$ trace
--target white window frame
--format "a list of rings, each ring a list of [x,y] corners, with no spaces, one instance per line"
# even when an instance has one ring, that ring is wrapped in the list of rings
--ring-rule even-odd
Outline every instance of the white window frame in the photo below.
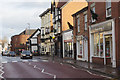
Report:
[[[84,29],[86,32],[87,28],[87,14],[84,14]]]
[[[112,16],[111,12],[110,15],[108,15],[108,11],[111,10],[111,0],[106,0],[106,17],[111,17]]]
[[[91,9],[95,14],[95,3],[96,2],[92,3],[90,7],[91,7]],[[95,18],[94,21],[91,14],[91,19],[92,23],[96,22]]]

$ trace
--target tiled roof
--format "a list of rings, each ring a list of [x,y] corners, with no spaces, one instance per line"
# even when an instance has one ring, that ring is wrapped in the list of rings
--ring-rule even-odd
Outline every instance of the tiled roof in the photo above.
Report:
[[[33,34],[36,30],[37,29],[27,29],[25,30],[18,35],[29,35]]]

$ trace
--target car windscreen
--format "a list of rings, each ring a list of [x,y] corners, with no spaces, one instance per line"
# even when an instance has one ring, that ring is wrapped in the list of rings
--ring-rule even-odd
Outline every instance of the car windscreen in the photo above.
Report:
[[[15,54],[15,52],[10,52],[10,54]]]
[[[29,51],[23,51],[22,54],[31,54],[31,52]]]

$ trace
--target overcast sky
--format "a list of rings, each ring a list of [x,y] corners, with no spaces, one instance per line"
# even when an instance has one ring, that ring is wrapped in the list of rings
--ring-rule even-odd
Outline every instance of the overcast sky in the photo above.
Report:
[[[19,34],[19,33],[27,28],[28,28],[28,24],[26,23],[30,23],[30,27],[33,29],[35,29],[40,28],[40,24],[41,26],[39,15],[48,8],[50,7],[50,0],[0,0],[0,39],[4,37],[5,35],[10,41],[10,37],[14,35]]]

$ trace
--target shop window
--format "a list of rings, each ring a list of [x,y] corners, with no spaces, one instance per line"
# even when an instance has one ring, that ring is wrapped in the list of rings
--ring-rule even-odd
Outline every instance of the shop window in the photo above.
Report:
[[[103,53],[103,33],[95,33],[94,36],[94,56],[103,57],[104,56]]]
[[[99,56],[99,33],[95,33],[94,36],[94,56]]]
[[[106,0],[106,17],[110,17],[111,15],[111,0]]]

